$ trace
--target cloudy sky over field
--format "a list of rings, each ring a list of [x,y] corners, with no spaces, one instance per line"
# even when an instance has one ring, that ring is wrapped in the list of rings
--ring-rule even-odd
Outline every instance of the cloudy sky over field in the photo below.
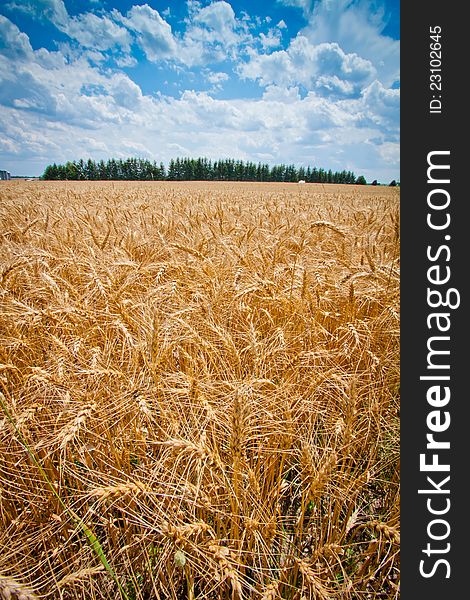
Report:
[[[0,6],[0,168],[17,175],[40,175],[48,163],[87,158],[102,159],[135,156],[168,163],[169,159],[183,156],[237,159],[351,170],[360,175],[386,183],[399,178],[399,0],[233,0],[229,1],[135,0],[4,0]]]

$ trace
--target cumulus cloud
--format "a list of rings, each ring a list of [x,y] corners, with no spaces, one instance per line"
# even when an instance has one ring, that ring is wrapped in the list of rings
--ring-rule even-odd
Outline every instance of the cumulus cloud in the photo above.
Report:
[[[196,12],[194,16],[194,22],[203,24],[218,33],[220,38],[225,35],[231,36],[236,24],[235,14],[231,5],[223,0],[212,3]]]
[[[68,21],[69,16],[64,4],[63,0],[25,0],[15,1],[15,0],[6,4],[6,8],[25,13],[35,18],[43,19],[51,22],[59,28],[65,27]]]
[[[364,90],[360,101],[360,105],[368,122],[380,127],[384,130],[397,134],[399,125],[400,97],[400,90],[385,88],[379,81],[375,81]]]
[[[51,120],[65,119],[69,122],[77,122],[85,126],[95,126],[101,119],[117,122],[121,117],[116,109],[135,110],[142,99],[141,89],[128,76],[120,72],[102,72],[93,66],[82,56],[69,56],[66,60],[61,52],[51,52],[44,49],[34,51],[27,36],[19,32],[18,28],[5,17],[0,17],[0,46],[7,46],[0,56],[0,103],[6,106],[34,113],[41,113]],[[11,56],[15,56],[15,69],[11,68]]]
[[[299,88],[296,86],[289,87],[285,87],[274,85],[268,85],[264,91],[262,98],[266,101],[275,102],[279,102],[283,105],[287,103],[298,102],[300,99]]]
[[[260,39],[262,47],[266,50],[267,49],[276,48],[281,45],[281,35],[280,31],[272,28],[268,31],[267,35],[260,31]]]
[[[221,90],[224,82],[228,81],[230,79],[228,74],[224,72],[214,72],[209,70],[205,73],[205,77],[208,82],[212,84],[212,88],[208,92],[213,93]]]
[[[125,34],[132,33],[134,40],[143,51],[148,60],[155,63],[169,62],[191,68],[195,66],[215,64],[228,58],[233,60],[237,55],[241,44],[246,42],[249,37],[246,33],[244,24],[237,19],[231,5],[223,0],[214,2],[204,7],[198,2],[190,0],[187,4],[190,17],[186,21],[186,28],[177,35],[174,34],[170,25],[160,13],[147,4],[135,5],[124,16],[116,9],[109,13],[116,28],[108,30],[109,44],[113,43],[121,46],[125,51],[129,46],[129,40]],[[69,32],[74,34],[76,39],[80,38],[70,25]],[[116,30],[117,24],[122,25],[125,31]],[[78,40],[83,41],[84,35]],[[122,56],[119,61],[122,65]],[[92,13],[86,13],[85,17]]]
[[[2,15],[0,15],[0,53],[4,56],[11,60],[15,60],[22,59],[32,54],[32,48],[28,36],[20,31],[17,26],[8,19]]]
[[[50,91],[47,86],[40,81],[31,73],[22,69],[16,74],[9,77],[2,73],[2,84],[0,87],[0,102],[2,105],[24,109],[30,109],[34,111],[50,114],[55,111],[57,104],[53,94]]]
[[[70,39],[75,41],[85,48],[91,48],[96,51],[104,51],[119,47],[123,52],[129,52],[132,39],[129,31],[117,23],[108,15],[99,16],[91,12],[87,12],[71,17],[66,8],[63,0],[24,0],[20,3],[12,2],[6,5],[6,9],[23,12],[37,19],[47,21],[56,26],[58,30],[67,35]]]
[[[140,87],[128,77],[121,73],[117,73],[109,80],[108,89],[110,94],[113,98],[117,105],[132,110],[138,108],[143,97]]]
[[[225,60],[237,60],[244,47],[254,39],[248,31],[247,23],[250,18],[247,14],[238,19],[230,4],[223,0],[219,0],[204,7],[198,2],[187,2],[190,10],[190,16],[187,20],[187,29],[181,37],[177,59],[182,63],[190,67],[197,65],[205,65],[219,63]]]
[[[308,89],[316,89],[320,92],[325,91],[330,94],[348,96],[357,94],[372,80],[376,73],[373,64],[354,53],[346,54],[337,43],[323,43],[316,45],[311,44],[307,38],[299,35],[294,39],[286,50],[281,50],[266,54],[252,52],[251,59],[239,67],[240,74],[244,77],[258,80],[263,85],[274,84],[288,86],[301,84]]]
[[[331,42],[335,42],[347,53],[354,53],[373,63],[377,71],[377,76],[384,85],[389,86],[399,79],[399,58],[400,46],[398,41],[382,34],[387,24],[387,18],[383,2],[379,0],[281,0],[282,4],[301,7],[309,24],[299,33],[308,39],[310,43],[314,45]]]
[[[120,26],[107,16],[98,16],[93,13],[88,12],[69,19],[63,28],[67,35],[78,42],[83,46],[87,48],[93,48],[99,51],[105,51],[119,46],[125,52],[130,52],[131,37],[130,33],[125,28]]]
[[[128,28],[136,33],[138,42],[149,60],[154,62],[174,56],[176,49],[176,43],[169,23],[162,18],[159,12],[148,5],[135,5],[128,11],[127,16],[121,20]]]

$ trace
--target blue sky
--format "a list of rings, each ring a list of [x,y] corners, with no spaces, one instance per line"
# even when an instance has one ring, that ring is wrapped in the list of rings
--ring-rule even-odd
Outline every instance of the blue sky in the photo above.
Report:
[[[385,183],[399,178],[399,1],[395,0],[214,0],[147,0],[146,4],[133,0],[5,0],[0,7],[0,168],[19,175],[40,175],[48,163],[78,159],[138,156],[165,163],[178,156],[232,157],[245,160],[315,166],[338,170],[347,169]]]

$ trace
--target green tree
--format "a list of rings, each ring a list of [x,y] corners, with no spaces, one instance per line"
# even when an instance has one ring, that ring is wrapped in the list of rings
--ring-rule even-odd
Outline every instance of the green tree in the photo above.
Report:
[[[169,164],[168,171],[167,179],[171,181],[176,179],[176,165],[174,160],[172,159],[171,159]]]
[[[53,165],[47,165],[42,176],[43,180],[57,180],[58,178],[58,167],[56,163],[53,163]]]
[[[65,164],[65,178],[68,180],[74,180],[78,179],[78,172],[77,168],[75,164],[69,161]]]
[[[91,158],[87,160],[85,168],[85,178],[88,180],[94,180],[98,178],[98,172],[96,163]]]
[[[290,165],[282,164],[272,165],[227,158],[214,161],[201,157],[195,159],[187,157],[171,159],[167,171],[162,161],[158,166],[155,161],[151,162],[147,159],[131,157],[126,159],[108,159],[106,163],[102,160],[98,162],[91,160],[68,161],[63,165],[47,165],[42,176],[43,179],[114,180],[194,180],[251,181],[295,182],[300,179],[313,183],[357,183],[363,185],[367,183],[363,175],[357,179],[352,171],[335,172],[321,168]],[[390,185],[400,185],[395,180]],[[371,185],[378,185],[375,180]]]

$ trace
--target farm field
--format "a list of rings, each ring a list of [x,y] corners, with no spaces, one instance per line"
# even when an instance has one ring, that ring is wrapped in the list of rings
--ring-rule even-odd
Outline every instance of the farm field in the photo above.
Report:
[[[228,182],[46,182],[10,181],[0,187],[0,598],[171,600],[281,600],[399,599],[399,188],[344,185],[255,184]]]

